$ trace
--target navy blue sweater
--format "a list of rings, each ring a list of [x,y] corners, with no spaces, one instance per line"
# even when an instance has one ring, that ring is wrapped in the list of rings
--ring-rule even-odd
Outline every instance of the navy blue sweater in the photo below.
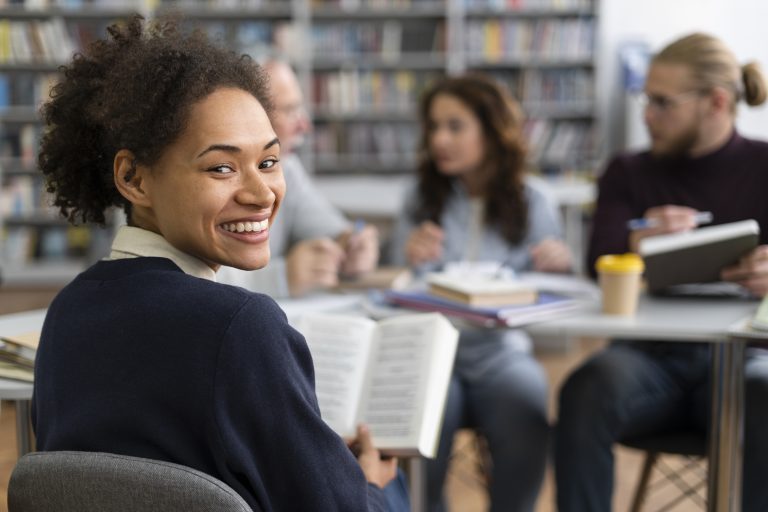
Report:
[[[312,359],[302,336],[288,325],[284,314],[270,297],[187,275],[168,259],[146,257],[97,263],[74,280],[52,302],[45,321],[37,359],[32,418],[39,450],[103,451],[169,461],[195,468],[229,483],[252,507],[270,511],[355,511],[384,509],[383,491],[368,483],[345,443],[321,420],[314,391]]]

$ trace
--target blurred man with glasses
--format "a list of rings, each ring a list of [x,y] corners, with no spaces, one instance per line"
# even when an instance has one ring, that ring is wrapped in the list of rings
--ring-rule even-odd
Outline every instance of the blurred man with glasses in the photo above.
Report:
[[[287,62],[273,57],[263,64],[270,78],[269,87],[274,105],[272,123],[281,145],[281,163],[286,183],[286,194],[275,222],[269,228],[269,241],[272,257],[268,266],[257,271],[248,272],[227,268],[222,268],[217,277],[219,281],[267,294],[275,298],[298,297],[313,291],[331,288],[338,284],[340,275],[355,276],[373,270],[378,263],[379,251],[377,230],[371,225],[353,229],[349,222],[320,192],[312,182],[296,153],[303,144],[311,126],[300,85],[294,72]]]
[[[648,151],[614,157],[601,177],[588,255],[589,272],[594,276],[594,263],[600,255],[637,251],[639,240],[649,236],[695,229],[698,212],[711,212],[714,225],[753,218],[761,225],[761,245],[732,267],[722,270],[722,279],[735,282],[755,296],[762,297],[768,290],[768,143],[744,138],[735,129],[736,106],[741,100],[753,107],[766,100],[766,83],[756,64],[739,65],[733,53],[718,39],[704,34],[693,34],[671,43],[653,58],[646,81],[644,118],[652,143]],[[555,452],[558,510],[596,512],[612,510],[613,468],[612,444],[622,439],[673,431],[706,430],[708,426],[708,395],[709,347],[704,343],[679,343],[624,340],[614,342],[571,374],[561,390]],[[764,350],[753,350],[746,364],[745,440],[743,512],[768,511],[768,487],[763,483],[768,470],[768,361]],[[648,218],[647,228],[629,231],[629,219]]]

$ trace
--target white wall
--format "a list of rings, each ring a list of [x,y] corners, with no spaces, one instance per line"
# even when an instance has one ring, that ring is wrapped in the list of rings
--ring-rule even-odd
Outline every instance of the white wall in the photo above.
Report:
[[[719,0],[714,2],[713,17],[716,22],[716,29],[715,33],[726,41],[742,63],[753,60],[758,61],[762,66],[764,71],[768,76],[768,3],[764,0]],[[743,134],[759,138],[768,139],[768,106],[765,104],[758,107],[748,107],[743,104],[739,112],[738,125]]]
[[[740,61],[758,60],[768,73],[768,3],[764,0],[598,0],[600,4],[600,28],[597,44],[599,67],[598,85],[599,111],[601,122],[606,123],[603,133],[607,134],[605,149],[610,152],[620,148],[624,139],[625,127],[624,110],[625,106],[620,75],[619,49],[624,41],[646,41],[653,53],[679,37],[694,31],[705,31],[722,38],[736,54]],[[742,134],[760,138],[768,139],[768,111],[765,107],[749,108],[742,104],[739,114],[738,127]],[[638,110],[626,122],[631,124],[631,131],[640,133],[644,131]]]

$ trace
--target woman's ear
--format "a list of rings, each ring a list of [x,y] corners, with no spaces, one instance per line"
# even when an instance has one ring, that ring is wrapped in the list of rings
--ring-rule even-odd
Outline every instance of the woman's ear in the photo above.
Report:
[[[144,179],[147,168],[144,166],[136,164],[134,153],[126,149],[120,149],[116,155],[113,164],[113,173],[115,185],[120,194],[135,206],[150,206],[150,201],[143,187]]]

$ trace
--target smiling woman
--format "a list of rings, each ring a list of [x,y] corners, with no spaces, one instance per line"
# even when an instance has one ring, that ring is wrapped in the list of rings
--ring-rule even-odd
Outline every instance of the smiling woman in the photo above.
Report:
[[[205,262],[215,270],[222,264],[247,270],[261,268],[269,262],[268,225],[276,213],[286,190],[279,163],[280,146],[264,109],[253,95],[241,89],[227,87],[218,89],[194,105],[189,114],[185,129],[152,165],[135,164],[135,156],[130,150],[122,149],[117,152],[114,165],[115,181],[120,192],[132,205],[131,224],[160,234],[175,247]]]
[[[213,46],[200,34],[182,35],[171,21],[159,21],[148,27],[139,16],[109,28],[109,38],[98,41],[63,70],[65,75],[42,110],[47,127],[38,159],[58,208],[72,221],[103,222],[107,208],[122,207],[129,223],[118,232],[109,257],[83,272],[56,297],[48,310],[37,355],[33,415],[38,449],[112,452],[184,464],[219,478],[236,490],[256,510],[385,510],[385,496],[381,489],[395,476],[396,460],[381,461],[365,427],[358,430],[361,452],[357,461],[343,441],[321,420],[314,391],[312,361],[304,339],[288,325],[284,314],[269,297],[215,282],[215,272],[222,264],[243,269],[258,269],[269,263],[268,233],[286,191],[280,164],[280,145],[268,117],[270,109],[262,70],[249,59]]]

